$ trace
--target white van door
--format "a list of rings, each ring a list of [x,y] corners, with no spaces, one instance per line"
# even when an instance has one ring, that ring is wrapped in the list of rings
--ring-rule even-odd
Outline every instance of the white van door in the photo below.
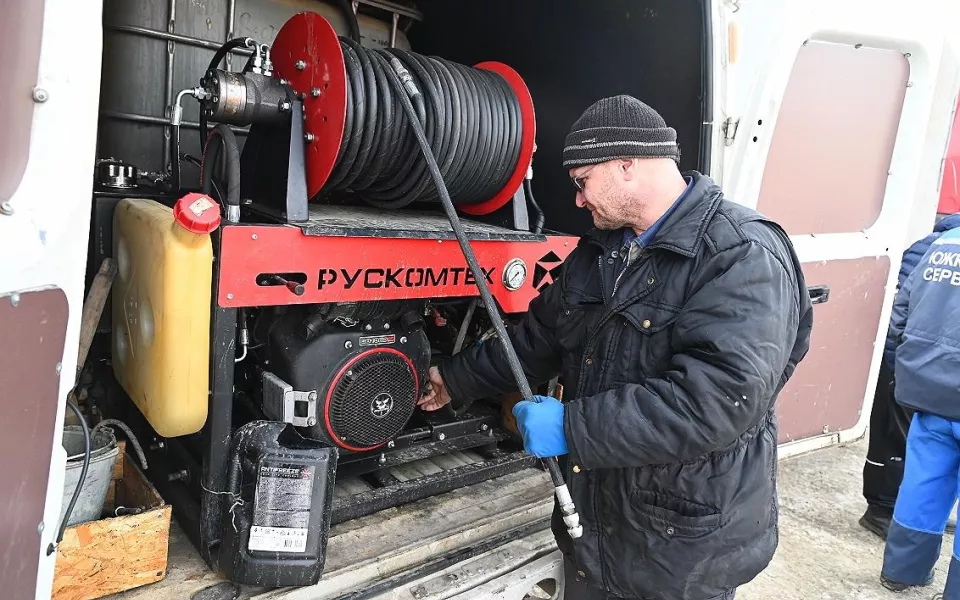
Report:
[[[51,550],[58,535],[67,456],[62,444],[65,400],[75,383],[84,296],[84,270],[88,246],[102,55],[101,0],[3,0],[0,36],[6,43],[0,90],[0,267],[0,343],[3,347],[0,369],[0,422],[7,424],[0,438],[4,483],[0,488],[0,598],[50,600],[58,554]]]
[[[721,10],[734,25],[734,64],[727,64],[724,119],[729,119],[722,168],[727,197],[754,208],[779,222],[791,236],[802,262],[816,313],[810,350],[777,403],[784,455],[862,436],[867,424],[902,251],[933,228],[944,157],[960,82],[960,63],[948,27],[957,27],[960,3],[922,0],[907,3],[884,0],[723,0]]]

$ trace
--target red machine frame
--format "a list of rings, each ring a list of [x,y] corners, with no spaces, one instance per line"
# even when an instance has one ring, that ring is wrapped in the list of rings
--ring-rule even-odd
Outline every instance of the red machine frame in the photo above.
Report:
[[[218,303],[223,308],[363,301],[478,296],[479,293],[456,239],[314,236],[306,235],[296,226],[234,225],[223,228]],[[476,240],[471,243],[494,297],[507,313],[523,313],[541,288],[551,282],[562,262],[576,246],[578,238],[569,236],[538,236],[530,240]],[[503,281],[504,267],[516,258],[522,261],[527,274],[518,290],[510,290]],[[283,285],[263,285],[257,281],[262,275],[295,275],[305,288],[299,296]]]

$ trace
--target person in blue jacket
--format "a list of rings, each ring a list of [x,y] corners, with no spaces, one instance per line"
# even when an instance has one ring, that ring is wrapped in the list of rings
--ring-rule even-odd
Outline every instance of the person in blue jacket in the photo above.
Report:
[[[895,591],[932,582],[934,567],[939,557],[944,530],[958,496],[958,474],[960,470],[960,226],[946,231],[932,243],[897,294],[890,326],[895,355],[895,397],[898,403],[914,411],[908,434],[903,477],[886,542],[881,578],[883,586]],[[960,600],[960,541],[955,540],[944,595],[945,600]]]
[[[894,399],[895,329],[888,329],[871,412],[867,455],[863,470],[863,495],[867,502],[867,509],[859,521],[860,525],[882,538],[886,537],[902,477],[907,434],[912,416],[912,411],[899,405]],[[945,231],[960,226],[960,214],[943,216],[936,224],[933,232],[915,242],[903,253],[896,289],[902,288],[905,281],[934,241]],[[947,531],[954,529],[952,522]]]

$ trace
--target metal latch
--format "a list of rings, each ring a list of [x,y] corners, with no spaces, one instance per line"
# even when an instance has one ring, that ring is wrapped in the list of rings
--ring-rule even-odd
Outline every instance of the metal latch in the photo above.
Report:
[[[318,395],[316,391],[302,391],[294,390],[292,386],[270,372],[265,371],[262,378],[263,386],[263,408],[266,415],[273,420],[289,423],[299,427],[311,427],[317,425],[317,403]]]
[[[728,117],[723,124],[724,137],[725,145],[729,147],[733,145],[736,135],[740,120],[739,118]]]

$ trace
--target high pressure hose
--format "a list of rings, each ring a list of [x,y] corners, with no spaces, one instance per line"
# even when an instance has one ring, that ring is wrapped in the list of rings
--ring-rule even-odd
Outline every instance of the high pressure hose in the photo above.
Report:
[[[541,234],[544,226],[545,219],[544,214],[538,203],[536,201],[532,191],[532,185],[530,179],[525,179],[523,184],[526,196],[529,201],[535,217],[532,232],[536,234]]]
[[[64,515],[59,527],[55,542],[50,544],[47,549],[47,556],[52,555],[63,538],[68,523],[81,491],[82,487],[85,482],[91,459],[91,434],[86,421],[79,408],[69,397],[66,401],[67,407],[73,411],[79,421],[83,435],[84,445],[83,461],[77,485],[66,508]]]
[[[357,16],[352,7],[352,2],[349,0],[337,0],[337,4],[342,13],[347,23],[351,39],[357,43],[361,43],[361,34],[359,28],[359,24]]]
[[[213,183],[213,174],[219,162],[221,155],[224,157],[227,182],[227,192],[223,200],[225,205],[227,220],[233,223],[239,222],[240,210],[240,155],[236,137],[230,127],[224,124],[219,124],[210,132],[205,144],[201,167],[201,192],[210,196]]]
[[[436,158],[440,175],[449,191],[462,204],[475,204],[489,200],[505,187],[520,159],[522,125],[520,101],[504,78],[496,73],[397,49],[367,49],[349,38],[339,37],[345,62],[348,93],[345,125],[341,144],[334,168],[324,187],[323,192],[349,190],[376,207],[399,208],[416,201],[433,201],[439,198],[428,164],[415,150],[418,141],[413,123],[425,124],[424,138],[430,151]],[[416,107],[405,113],[408,101]]]
[[[532,400],[533,394],[488,286],[453,204],[440,167],[411,101],[404,89],[404,85],[401,81],[402,74],[388,68],[383,71],[408,118],[407,123],[421,149],[428,171],[461,249],[479,289],[481,298],[502,345],[515,380],[524,399]],[[550,474],[568,533],[574,539],[582,536],[582,527],[579,523],[579,517],[556,458],[550,457],[541,459]]]
[[[179,197],[180,187],[181,187],[180,176],[181,172],[180,165],[180,125],[170,126],[171,134],[171,143],[169,161],[170,159],[171,179],[171,189],[174,195]]]

